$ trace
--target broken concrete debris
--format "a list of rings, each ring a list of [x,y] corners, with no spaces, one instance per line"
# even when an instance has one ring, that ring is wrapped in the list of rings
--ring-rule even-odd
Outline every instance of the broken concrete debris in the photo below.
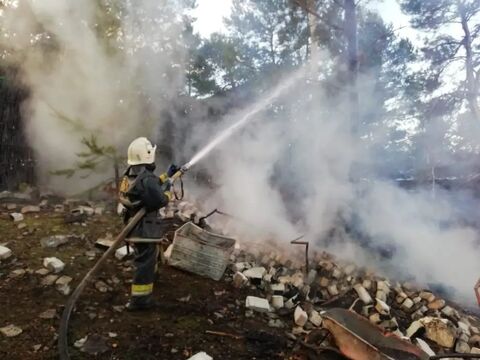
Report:
[[[55,273],[59,273],[60,272],[64,269],[65,265],[61,260],[55,257],[48,257],[43,259],[43,266],[51,271]]]
[[[12,213],[11,212],[10,217],[14,222],[19,222],[24,220],[24,218],[23,214],[19,213]]]
[[[71,291],[71,289],[69,285],[72,280],[73,280],[71,277],[64,275],[56,279],[55,286],[57,290],[58,291],[64,295],[69,295]]]
[[[51,319],[55,318],[56,314],[56,309],[48,309],[40,314],[39,317],[42,319]]]
[[[473,352],[476,348],[480,349],[480,331],[463,315],[429,290],[419,289],[410,283],[400,283],[377,277],[371,270],[360,269],[349,264],[342,266],[334,262],[332,256],[325,253],[316,256],[317,266],[306,275],[297,267],[285,260],[276,261],[276,255],[252,254],[238,249],[232,259],[232,279],[235,287],[244,287],[249,283],[252,289],[263,292],[266,297],[248,296],[246,300],[247,316],[254,316],[253,311],[261,312],[269,327],[292,327],[291,334],[295,337],[304,336],[316,327],[326,326],[321,314],[322,304],[345,297],[355,310],[385,331],[391,332],[401,338],[406,338],[427,354],[433,354],[439,349],[440,353],[456,351]],[[282,318],[287,315],[291,316],[290,325]],[[477,343],[472,341],[473,334],[479,334]],[[356,305],[355,299],[362,301]]]
[[[40,208],[41,207],[32,205],[28,205],[23,207],[22,206],[21,213],[23,214],[36,213],[40,212]]]
[[[365,288],[360,284],[359,283],[355,285],[354,284],[354,288],[362,302],[367,305],[372,303],[373,302],[372,298]]]
[[[12,324],[10,324],[6,326],[0,328],[0,333],[7,337],[14,337],[20,335],[23,331],[22,329]]]
[[[248,282],[248,278],[242,273],[238,271],[234,274],[233,279],[233,284],[236,288],[240,288],[247,284]]]
[[[44,286],[49,286],[54,284],[59,277],[58,275],[51,274],[46,276],[42,279],[41,284]]]
[[[119,248],[115,251],[115,256],[118,260],[122,260],[123,259],[128,255],[129,255],[129,250],[127,246],[126,245]]]
[[[270,311],[270,307],[269,303],[267,299],[251,296],[247,296],[246,301],[246,308],[249,309],[259,312],[266,312]]]
[[[8,248],[0,245],[0,260],[4,260],[8,259],[12,254],[12,251]]]
[[[196,354],[187,359],[188,360],[213,360],[213,358],[206,353],[204,352],[200,352]]]
[[[308,320],[308,316],[306,312],[299,306],[297,306],[294,313],[294,318],[295,324],[301,327],[303,327],[306,323]]]
[[[69,241],[69,237],[65,235],[53,235],[41,239],[40,242],[42,247],[47,248],[55,248],[63,244],[65,244]]]
[[[288,257],[270,253],[254,254],[237,249],[231,259],[229,279],[234,287],[243,289],[235,293],[250,292],[245,301],[246,315],[263,320],[271,328],[285,328],[291,339],[299,339],[314,331],[326,331],[314,328],[325,327],[328,319],[321,315],[321,311],[332,306],[349,307],[355,300],[360,299],[351,308],[384,330],[402,337],[407,336],[411,342],[428,354],[455,352],[480,353],[480,335],[478,319],[473,320],[465,314],[451,306],[437,294],[425,289],[417,289],[412,284],[393,282],[366,269],[359,268],[351,264],[339,264],[331,255],[324,253],[315,255],[310,262],[310,271],[304,273],[303,262],[289,261]],[[66,296],[71,292],[72,278],[66,275],[60,276],[65,264],[57,258],[45,258],[43,262],[44,268],[26,273],[36,273],[35,280],[46,286],[50,286]],[[69,235],[55,235],[41,239],[42,247],[57,247],[69,241]],[[105,278],[94,283],[96,290],[105,293],[113,290],[118,282]],[[113,242],[113,237],[108,234],[102,239],[98,239],[95,246],[109,248]],[[37,316],[42,319],[55,319],[58,315],[56,309],[50,309],[41,313]],[[0,245],[0,260],[12,256],[11,250]],[[81,253],[93,259],[99,250],[91,250],[89,245]],[[88,310],[88,318],[99,318],[103,316],[99,311]],[[121,260],[126,254],[126,246],[117,250],[116,257]],[[114,312],[124,312],[124,306],[110,306]],[[217,311],[213,314],[218,318],[227,317],[223,311]],[[117,264],[124,271],[131,266],[127,263]],[[189,296],[177,300],[194,303]],[[82,348],[88,338],[83,338],[83,343],[77,342]],[[84,214],[91,214],[91,210],[82,209]],[[214,292],[216,297],[222,296],[221,292]],[[105,339],[98,341],[100,346]],[[97,208],[92,205],[95,214]]]
[[[271,299],[271,303],[274,308],[276,309],[280,309],[284,307],[284,300],[283,296],[279,295],[273,295]]]

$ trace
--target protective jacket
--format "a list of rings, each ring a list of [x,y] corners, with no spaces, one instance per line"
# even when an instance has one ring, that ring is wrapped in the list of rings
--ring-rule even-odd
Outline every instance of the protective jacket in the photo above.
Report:
[[[161,220],[158,216],[158,210],[167,205],[171,197],[167,180],[167,176],[164,174],[158,177],[144,165],[130,166],[125,173],[120,186],[119,197],[121,202],[125,207],[124,222],[127,223],[130,218],[134,216],[141,207],[146,207],[147,213],[143,218],[132,230],[128,237],[159,238],[163,236],[163,231],[160,225]]]

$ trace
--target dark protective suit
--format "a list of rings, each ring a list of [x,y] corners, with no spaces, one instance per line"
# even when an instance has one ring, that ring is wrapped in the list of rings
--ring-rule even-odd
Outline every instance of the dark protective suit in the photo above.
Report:
[[[168,178],[166,174],[157,177],[149,166],[141,165],[136,165],[128,168],[122,180],[120,187],[120,201],[126,207],[126,211],[123,222],[127,223],[130,218],[133,217],[140,208],[145,207],[147,212],[143,218],[132,230],[128,237],[155,238],[160,238],[164,235],[161,225],[160,227],[161,220],[158,216],[158,210],[166,206],[171,198],[169,186],[166,180]],[[150,301],[157,266],[158,250],[158,246],[153,243],[138,243],[133,246],[135,255],[134,264],[136,269],[131,289],[132,302],[140,305],[145,304]]]

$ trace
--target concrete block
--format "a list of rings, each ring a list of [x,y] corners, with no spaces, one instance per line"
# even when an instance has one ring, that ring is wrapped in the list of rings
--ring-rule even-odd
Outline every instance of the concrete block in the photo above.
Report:
[[[19,222],[24,220],[24,218],[23,214],[19,213],[12,213],[11,212],[10,217],[14,222]]]
[[[0,245],[0,260],[4,260],[8,258],[12,255],[12,251],[8,248]]]
[[[413,307],[414,303],[410,298],[406,298],[403,302],[401,306],[401,307],[404,311],[408,311]]]
[[[115,251],[115,256],[118,260],[122,260],[124,258],[128,255],[128,250],[126,245],[119,248]]]
[[[267,272],[265,268],[263,267],[255,267],[247,270],[243,271],[243,273],[247,278],[252,279],[260,279],[260,281]]]
[[[311,314],[310,312],[309,320],[312,324],[318,327],[320,327],[322,323],[323,320],[321,316],[318,311],[314,310],[312,310]]]
[[[33,213],[37,213],[40,212],[40,208],[41,207],[32,205],[29,205],[22,207],[21,212],[23,214]]]
[[[274,295],[282,295],[285,291],[285,284],[281,283],[277,284],[272,284],[271,283],[270,288]]]
[[[246,301],[246,308],[249,309],[259,312],[266,312],[270,311],[270,307],[269,303],[267,299],[251,296],[247,296]]]
[[[375,298],[380,300],[384,302],[388,301],[387,300],[387,294],[382,290],[377,290]]]
[[[283,296],[279,295],[273,295],[271,300],[272,306],[273,308],[278,309],[283,308],[284,306],[284,300]]]
[[[370,290],[372,287],[372,281],[368,279],[365,279],[362,284],[363,286],[366,290]]]
[[[41,282],[42,285],[47,286],[53,285],[58,278],[60,276],[51,274],[44,277]]]
[[[376,301],[375,309],[381,314],[384,315],[388,315],[390,312],[390,307],[383,301],[377,298]]]
[[[430,356],[432,356],[436,355],[435,353],[427,343],[423,340],[419,338],[416,338],[415,341],[417,346]]]
[[[367,305],[372,303],[373,302],[372,298],[365,288],[360,284],[356,284],[355,286],[354,284],[354,288],[362,302]]]
[[[55,273],[59,273],[60,272],[64,269],[65,265],[61,260],[55,257],[48,257],[43,259],[43,266],[51,271]]]
[[[327,290],[331,296],[337,296],[339,293],[338,289],[336,284],[335,283],[333,284],[329,286],[328,286]]]
[[[200,352],[187,359],[188,360],[213,360],[213,358],[206,353],[204,352]]]
[[[247,262],[238,262],[234,264],[233,263],[232,270],[235,272],[242,272],[247,269],[250,268],[250,264]]]
[[[294,312],[294,320],[296,325],[303,327],[306,323],[308,320],[308,316],[306,312],[299,306],[297,306]]]
[[[247,284],[248,282],[248,278],[242,273],[238,271],[234,274],[233,279],[233,283],[234,287],[239,288],[240,288]]]

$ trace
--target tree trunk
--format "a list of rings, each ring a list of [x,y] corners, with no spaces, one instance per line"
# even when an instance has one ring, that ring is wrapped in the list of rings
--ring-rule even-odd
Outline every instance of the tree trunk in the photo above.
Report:
[[[318,20],[313,12],[316,10],[316,0],[306,0],[306,4],[307,8],[311,10],[311,12],[307,12],[307,17],[309,30],[310,38],[311,59],[314,61],[318,61],[319,53],[319,40],[317,37],[317,26]],[[307,45],[308,47],[308,42]]]
[[[350,105],[350,117],[352,129],[355,131],[359,128],[359,101],[357,85],[358,69],[358,55],[357,32],[357,22],[356,5],[354,0],[344,0],[344,29],[347,42],[347,53],[348,75],[348,81]]]
[[[464,33],[463,45],[465,49],[466,80],[466,84],[467,92],[466,97],[471,111],[476,120],[480,120],[480,110],[479,105],[477,100],[478,94],[478,88],[475,76],[474,66],[473,61],[472,40],[468,22],[466,12],[464,7],[462,3],[458,1],[458,9],[461,19],[462,28]]]
[[[274,29],[272,28],[269,29],[270,32],[269,37],[270,53],[271,61],[272,65],[276,65],[275,49],[274,44]]]

